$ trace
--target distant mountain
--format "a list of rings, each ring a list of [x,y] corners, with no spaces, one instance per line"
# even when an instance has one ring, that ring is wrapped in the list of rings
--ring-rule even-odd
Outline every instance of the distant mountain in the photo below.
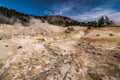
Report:
[[[14,24],[15,22],[19,22],[23,24],[23,25],[27,25],[25,24],[29,23],[30,18],[33,17],[37,19],[39,19],[43,22],[45,22],[45,21],[49,23],[50,24],[62,26],[77,26],[75,25],[79,26],[77,25],[81,26],[85,26],[87,24],[83,22],[79,22],[77,21],[64,16],[55,15],[49,16],[40,16],[30,15],[18,12],[16,10],[10,9],[4,7],[0,7],[0,23],[10,24]]]

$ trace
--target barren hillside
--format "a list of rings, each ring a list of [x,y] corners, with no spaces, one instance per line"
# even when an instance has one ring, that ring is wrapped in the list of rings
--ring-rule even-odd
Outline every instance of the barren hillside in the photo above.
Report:
[[[68,28],[50,25],[46,23],[34,23],[29,26],[30,27],[25,27],[18,24],[14,25],[9,25],[1,24],[0,27],[0,80],[120,80],[120,28],[116,27],[108,27],[92,29],[88,30],[84,27],[74,26],[72,26]]]

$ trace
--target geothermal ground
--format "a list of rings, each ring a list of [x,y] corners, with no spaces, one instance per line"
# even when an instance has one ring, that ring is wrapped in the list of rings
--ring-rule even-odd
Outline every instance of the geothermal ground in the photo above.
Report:
[[[120,28],[118,27],[108,27],[92,29],[88,30],[84,27],[82,27],[72,26],[68,28],[55,26],[44,23],[38,24],[33,23],[31,26],[27,27],[22,26],[17,24],[15,25],[9,25],[1,24],[0,27],[0,80],[120,80]]]

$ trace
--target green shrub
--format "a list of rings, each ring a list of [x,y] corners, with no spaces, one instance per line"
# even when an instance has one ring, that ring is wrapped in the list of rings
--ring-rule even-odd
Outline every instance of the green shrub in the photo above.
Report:
[[[75,28],[69,27],[68,27],[65,31],[65,33],[69,33],[75,30],[73,29]]]

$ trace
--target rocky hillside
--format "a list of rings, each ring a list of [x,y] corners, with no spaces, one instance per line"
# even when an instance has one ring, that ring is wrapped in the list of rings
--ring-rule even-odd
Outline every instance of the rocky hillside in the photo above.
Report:
[[[37,24],[34,23],[28,27],[26,27],[19,25],[11,25],[1,24],[0,27],[0,80],[120,80],[120,32],[120,28],[116,27],[106,27],[102,28],[90,29],[89,30],[84,27],[79,27],[75,26],[71,27],[61,27],[50,25],[45,23]]]
[[[15,22],[19,22],[23,24],[23,25],[27,25],[28,24],[31,17],[33,17],[39,19],[43,22],[45,22],[45,21],[49,23],[50,24],[62,26],[73,26],[76,25],[83,26],[87,25],[83,22],[79,22],[74,20],[67,17],[57,15],[55,16],[39,16],[29,15],[15,11],[16,10],[9,9],[2,7],[0,7],[0,23],[10,24],[14,24]]]

